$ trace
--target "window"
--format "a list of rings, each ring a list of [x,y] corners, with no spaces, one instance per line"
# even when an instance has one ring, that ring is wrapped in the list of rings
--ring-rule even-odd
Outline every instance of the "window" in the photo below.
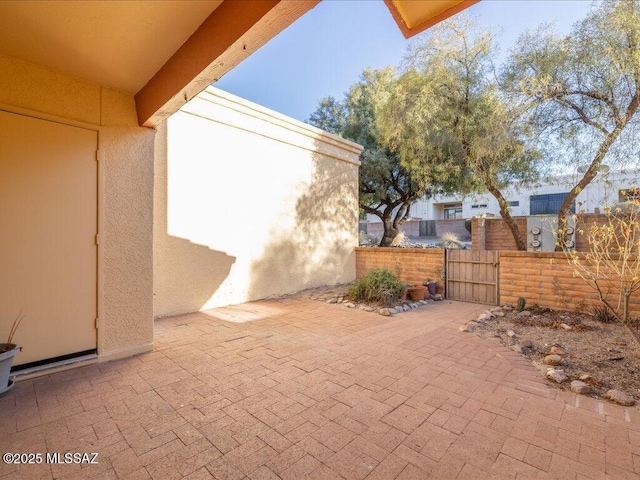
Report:
[[[510,207],[518,207],[519,205],[519,201],[510,201],[508,202]]]
[[[475,204],[471,206],[472,209],[485,208],[487,208],[487,204]]]
[[[450,206],[445,206],[444,211],[444,219],[458,219],[462,218],[462,207],[460,206],[448,207]]]
[[[640,188],[636,187],[629,187],[631,188],[619,190],[619,202],[623,202],[630,201],[640,200]]]
[[[530,215],[552,214],[558,214],[560,208],[569,192],[564,193],[537,195],[532,195],[530,198]],[[570,210],[572,214],[575,213],[575,201]]]

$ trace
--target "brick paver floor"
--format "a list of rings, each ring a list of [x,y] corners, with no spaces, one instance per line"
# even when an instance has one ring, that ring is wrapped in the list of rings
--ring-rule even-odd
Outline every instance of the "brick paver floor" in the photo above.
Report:
[[[445,301],[390,318],[301,298],[258,302],[157,320],[154,352],[128,359],[93,365],[18,383],[11,393],[0,399],[0,452],[43,453],[43,463],[32,465],[0,465],[0,478],[199,479],[425,479],[540,478],[579,479],[640,478],[640,411],[549,389],[535,369],[520,356],[492,341],[456,331],[459,324],[476,316],[483,306]],[[97,464],[46,464],[46,452],[98,452]]]

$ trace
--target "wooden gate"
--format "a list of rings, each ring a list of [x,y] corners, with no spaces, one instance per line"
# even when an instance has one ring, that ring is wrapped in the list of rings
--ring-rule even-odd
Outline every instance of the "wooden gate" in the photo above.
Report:
[[[498,275],[499,265],[499,251],[485,251],[452,249],[446,251],[446,298],[454,300],[497,305],[499,301],[498,293],[499,281]]]

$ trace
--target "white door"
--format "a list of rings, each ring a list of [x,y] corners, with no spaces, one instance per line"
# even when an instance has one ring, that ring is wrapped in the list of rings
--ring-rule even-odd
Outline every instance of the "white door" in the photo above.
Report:
[[[0,342],[6,342],[11,324],[21,310],[25,317],[13,340],[24,349],[15,359],[14,365],[33,364],[72,354],[95,352],[96,344],[95,320],[97,313],[97,248],[95,240],[97,229],[97,131],[90,130],[16,114],[0,111]]]

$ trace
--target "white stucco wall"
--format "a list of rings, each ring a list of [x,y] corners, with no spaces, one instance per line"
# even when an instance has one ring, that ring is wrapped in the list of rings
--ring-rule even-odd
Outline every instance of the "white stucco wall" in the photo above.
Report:
[[[209,88],[168,120],[165,128],[160,128],[156,141],[156,171],[154,221],[154,316],[160,316],[199,310],[293,292],[312,286],[350,281],[355,277],[354,247],[358,245],[357,224],[358,158],[361,148],[357,145],[214,88]]]
[[[99,326],[97,334],[99,357],[104,360],[152,349],[153,335],[152,292],[153,151],[155,131],[138,126],[133,96],[121,93],[38,66],[0,55],[0,108],[7,111],[97,130],[100,155],[98,187],[98,228],[101,240],[98,249],[98,304]]]
[[[579,194],[576,200],[576,211],[587,213],[594,213],[596,209],[614,205],[619,201],[618,194],[619,190],[636,186],[640,186],[640,171],[635,169],[599,173],[596,178]],[[497,201],[491,194],[478,194],[462,198],[455,196],[443,196],[419,200],[412,205],[412,216],[424,219],[443,219],[443,205],[451,203],[462,202],[463,218],[470,218],[478,215],[487,214],[499,215],[499,207]],[[537,195],[568,192],[581,178],[574,175],[563,175],[548,180],[527,188],[507,189],[503,192],[507,201],[518,201],[519,205],[511,208],[511,214],[515,216],[528,216],[530,212],[530,196]]]

